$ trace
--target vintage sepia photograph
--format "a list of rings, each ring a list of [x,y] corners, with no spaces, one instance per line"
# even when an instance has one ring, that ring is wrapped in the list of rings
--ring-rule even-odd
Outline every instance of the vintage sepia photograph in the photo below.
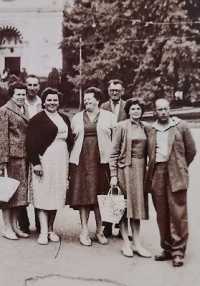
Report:
[[[0,0],[0,260],[0,286],[7,286],[190,286],[199,286],[200,280],[199,258],[200,254],[199,201],[200,182],[198,172],[200,166],[200,0],[4,0]]]

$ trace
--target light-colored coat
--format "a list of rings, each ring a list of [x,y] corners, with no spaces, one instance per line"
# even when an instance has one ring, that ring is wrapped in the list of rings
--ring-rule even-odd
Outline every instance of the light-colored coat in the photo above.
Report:
[[[108,111],[101,109],[100,108],[99,120],[98,118],[97,127],[97,133],[98,143],[100,155],[100,163],[105,164],[109,162],[111,146],[111,142],[113,131],[116,125],[116,119],[114,114]],[[70,159],[70,163],[76,164],[77,165],[79,164],[79,160],[84,138],[84,126],[83,117],[84,111],[77,113],[72,119],[71,124],[72,132],[74,136],[74,145],[71,152]]]
[[[110,166],[111,176],[117,176],[117,167],[122,168],[126,166],[131,165],[131,158],[132,144],[131,135],[128,135],[131,133],[132,129],[132,124],[129,118],[127,120],[119,122],[116,127],[116,130],[113,137],[113,141],[112,146],[110,160]],[[149,124],[143,121],[140,121],[140,125],[144,130],[146,135],[150,126]],[[147,149],[145,153],[146,154],[137,154],[138,158],[147,158]]]
[[[119,112],[117,120],[117,122],[119,122],[127,119],[127,118],[126,114],[124,110],[125,104],[125,102],[126,101],[122,100],[120,102]],[[112,100],[107,100],[109,101],[104,102],[101,106],[102,109],[112,112],[111,101]]]
[[[9,162],[9,157],[22,158],[26,158],[26,149],[25,145],[26,137],[26,130],[28,122],[28,113],[25,107],[25,114],[23,114],[18,106],[10,99],[5,105],[0,108],[0,163]]]
[[[180,190],[184,190],[188,188],[189,181],[188,168],[189,165],[193,160],[196,153],[195,144],[193,138],[189,129],[186,122],[183,121],[176,118],[172,118],[175,122],[177,124],[169,129],[169,135],[168,148],[169,152],[168,169],[169,179],[172,191],[175,192]],[[146,187],[149,192],[151,189],[156,157],[156,129],[152,127],[150,132],[148,134],[149,163],[147,176],[146,183]]]

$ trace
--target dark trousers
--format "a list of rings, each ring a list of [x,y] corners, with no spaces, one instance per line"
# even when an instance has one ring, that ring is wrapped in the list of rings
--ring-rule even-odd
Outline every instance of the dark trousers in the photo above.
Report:
[[[27,209],[26,207],[20,207],[18,217],[18,221],[20,229],[25,232],[29,232],[29,228],[30,224],[28,216]],[[40,232],[40,225],[38,215],[38,211],[35,207],[34,209],[35,215],[35,223],[37,231]]]
[[[172,192],[171,189],[167,167],[167,163],[157,163],[155,166],[155,170],[152,183],[152,197],[156,212],[157,212],[157,220],[160,234],[161,242],[161,246],[166,252],[170,252],[173,257],[177,255],[184,256],[186,248],[188,237],[188,227],[187,204],[187,190],[181,190],[177,192]]]

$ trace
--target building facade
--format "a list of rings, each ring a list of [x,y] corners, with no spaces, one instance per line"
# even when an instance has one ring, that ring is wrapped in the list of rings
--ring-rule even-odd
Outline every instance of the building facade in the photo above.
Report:
[[[18,75],[21,69],[25,67],[29,74],[32,73],[42,77],[46,77],[53,67],[60,69],[62,68],[62,53],[59,47],[62,39],[62,29],[63,13],[64,5],[69,1],[59,0],[0,0],[0,73],[2,74],[3,70],[8,69],[14,74]]]

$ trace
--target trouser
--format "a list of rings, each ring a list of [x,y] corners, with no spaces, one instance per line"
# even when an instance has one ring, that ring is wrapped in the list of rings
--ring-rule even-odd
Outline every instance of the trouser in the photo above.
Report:
[[[157,220],[160,234],[161,242],[161,246],[166,252],[170,252],[173,257],[177,255],[184,256],[186,248],[188,237],[188,228],[187,205],[187,190],[181,190],[176,192],[172,192],[169,180],[168,170],[167,167],[167,163],[156,163],[155,168],[152,184],[152,197],[156,212],[157,212]]]
[[[20,207],[20,208],[18,216],[18,221],[20,229],[24,231],[25,232],[29,232],[29,228],[30,224],[28,216],[27,209],[26,207]],[[37,231],[40,232],[40,225],[38,215],[38,209],[34,208],[35,216],[35,223]]]

